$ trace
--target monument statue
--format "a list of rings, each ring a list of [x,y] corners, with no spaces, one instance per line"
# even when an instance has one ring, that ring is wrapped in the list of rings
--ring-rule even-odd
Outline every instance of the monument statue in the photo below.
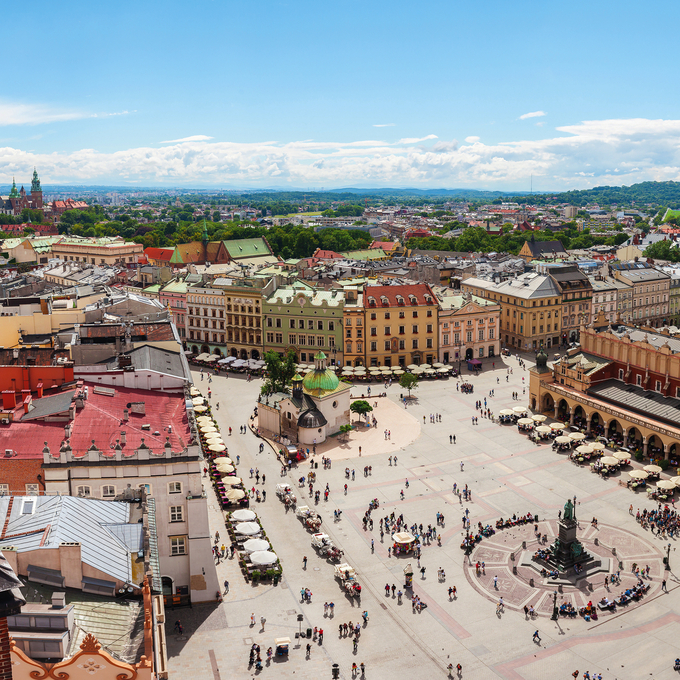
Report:
[[[574,507],[571,499],[568,499],[564,506],[563,517],[564,520],[574,520]]]

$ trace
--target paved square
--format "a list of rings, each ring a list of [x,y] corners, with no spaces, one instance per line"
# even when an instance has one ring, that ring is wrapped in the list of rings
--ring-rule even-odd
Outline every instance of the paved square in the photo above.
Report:
[[[289,659],[266,665],[260,675],[308,680],[331,677],[331,665],[338,662],[342,678],[352,678],[351,663],[366,663],[366,678],[446,678],[448,664],[462,664],[461,678],[570,679],[573,670],[599,672],[604,679],[676,678],[672,667],[680,631],[677,580],[668,575],[668,594],[660,592],[666,543],[639,526],[627,508],[654,507],[646,498],[574,465],[547,445],[535,446],[513,426],[495,424],[475,413],[475,400],[486,398],[492,412],[522,403],[522,378],[529,379],[514,358],[497,359],[478,376],[464,376],[476,386],[473,395],[457,392],[455,379],[421,383],[406,410],[400,399],[403,389],[392,384],[385,397],[375,397],[378,428],[353,432],[347,445],[317,451],[334,459],[331,470],[317,469],[317,489],[330,485],[330,500],[319,504],[324,530],[345,552],[344,559],[356,569],[363,588],[360,604],[345,597],[333,575],[333,565],[315,553],[308,532],[274,495],[275,484],[284,479],[293,485],[311,468],[306,462],[281,479],[281,467],[269,447],[260,455],[256,436],[236,434],[253,412],[261,382],[215,376],[211,384],[213,403],[220,401],[217,419],[225,435],[231,425],[234,435],[225,437],[231,458],[240,455],[239,473],[250,488],[249,468],[266,473],[267,503],[252,503],[285,569],[280,585],[245,583],[235,559],[218,564],[219,581],[229,580],[229,591],[222,604],[167,612],[169,665],[174,678],[252,678],[256,673],[247,667],[250,639],[265,651],[279,635],[293,638]],[[467,509],[472,527],[531,511],[539,516],[539,530],[553,540],[558,510],[576,495],[580,537],[588,548],[623,564],[621,586],[611,586],[608,595],[616,595],[633,582],[631,563],[650,564],[649,592],[640,602],[589,622],[580,617],[550,621],[553,589],[537,578],[532,588],[527,571],[517,563],[525,540],[528,552],[537,549],[533,524],[500,530],[479,544],[469,563],[461,549],[463,515]],[[410,523],[434,524],[437,510],[445,515],[440,541],[423,546],[424,578],[413,560],[388,555],[388,535],[381,540],[378,519],[393,511]],[[403,588],[405,564],[414,566],[414,591],[428,606],[420,612],[385,591],[385,583]],[[567,589],[559,597],[578,606],[605,593],[603,573],[591,578],[593,588]],[[354,654],[350,637],[338,634],[338,623],[359,622],[364,609],[370,617]],[[314,641],[307,659],[307,639],[297,640],[294,634],[314,626],[324,629],[323,645]],[[223,514],[210,490],[210,532],[224,529]],[[362,518],[373,497],[381,503],[372,515],[374,530],[364,530]],[[451,491],[454,483],[471,488],[472,502],[465,502]],[[532,603],[539,615],[532,621],[526,619],[522,607]],[[305,489],[297,488],[298,504],[313,504]],[[314,592],[310,604],[299,601],[302,587]],[[184,626],[183,640],[172,633],[177,617]],[[195,374],[196,385],[207,394],[207,379]],[[324,613],[324,601],[336,604],[333,618]],[[676,541],[671,540],[671,566],[677,566]],[[354,482],[345,480],[344,467],[356,470]],[[485,573],[476,574],[475,561],[486,562]],[[497,614],[496,601],[502,595],[507,607]],[[386,391],[383,384],[372,384],[373,395]],[[366,391],[366,384],[353,388],[354,397]],[[343,510],[342,519],[334,523],[333,510]],[[599,530],[589,525],[593,515],[599,519]],[[430,423],[433,413],[441,414],[442,422]],[[436,578],[439,567],[445,569],[445,581]],[[449,599],[448,586],[456,586],[456,596]],[[520,402],[512,401],[512,391],[519,391]],[[390,465],[388,456],[396,454],[398,463]],[[538,628],[541,644],[531,641]],[[365,465],[372,465],[372,474],[364,476]],[[254,612],[257,624],[250,627],[250,614]],[[385,439],[385,429],[392,431],[392,440]]]

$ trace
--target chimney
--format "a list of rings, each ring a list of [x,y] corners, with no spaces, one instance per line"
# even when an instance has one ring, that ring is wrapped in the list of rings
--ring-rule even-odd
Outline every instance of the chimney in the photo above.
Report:
[[[37,398],[39,399],[43,397],[43,383],[39,382],[36,387],[37,393]]]
[[[52,603],[52,609],[63,609],[66,605],[66,596],[65,592],[53,592],[51,601]]]
[[[125,446],[126,444],[126,433],[124,430],[120,432],[120,441],[122,446]]]
[[[123,421],[126,422],[129,420],[129,412],[127,408],[123,410]]]
[[[32,396],[31,398],[30,390],[29,393],[23,400],[24,413],[27,414],[29,411],[30,405],[32,401]]]
[[[3,410],[13,410],[16,406],[16,393],[12,390],[5,390],[2,392],[3,400]]]

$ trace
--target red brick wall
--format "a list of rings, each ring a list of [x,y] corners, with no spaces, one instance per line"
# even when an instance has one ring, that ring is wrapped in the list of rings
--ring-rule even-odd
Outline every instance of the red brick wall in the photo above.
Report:
[[[39,473],[44,481],[44,474],[42,474],[42,458],[36,459],[21,459],[17,458],[7,459],[0,457],[0,484],[8,484],[10,495],[26,495],[26,484],[39,484],[40,493],[44,493],[44,487],[37,477]],[[0,452],[1,456],[5,452]]]

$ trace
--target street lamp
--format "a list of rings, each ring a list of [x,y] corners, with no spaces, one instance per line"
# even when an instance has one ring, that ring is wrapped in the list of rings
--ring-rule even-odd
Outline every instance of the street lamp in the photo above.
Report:
[[[559,617],[559,613],[557,605],[557,596],[558,594],[556,590],[553,593],[553,612],[551,618],[551,620],[557,621]]]
[[[665,569],[670,571],[670,555],[671,545],[672,544],[668,543],[667,548],[667,553],[665,563],[666,561],[665,568]]]

